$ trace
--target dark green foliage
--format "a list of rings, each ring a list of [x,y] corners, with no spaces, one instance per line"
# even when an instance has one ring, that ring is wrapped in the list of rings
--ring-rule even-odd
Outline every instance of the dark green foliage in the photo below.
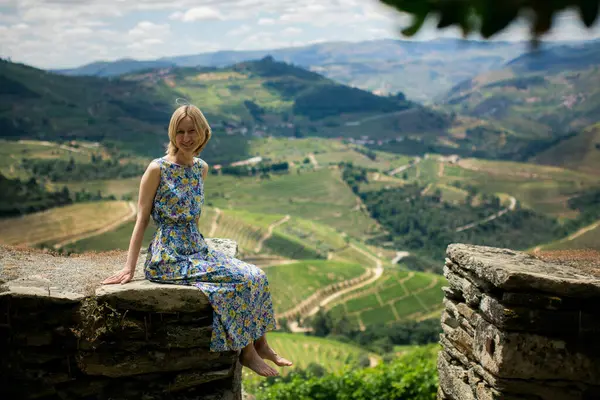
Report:
[[[343,168],[342,177],[352,190],[360,196],[372,217],[380,222],[390,233],[370,239],[371,243],[386,247],[386,243],[393,242],[393,248],[409,250],[430,259],[443,259],[447,245],[455,242],[523,249],[564,236],[567,232],[555,219],[527,210],[519,208],[489,222],[458,232],[457,229],[470,223],[482,220],[496,213],[502,209],[499,199],[494,195],[482,194],[479,206],[471,206],[471,201],[477,193],[475,188],[467,186],[469,193],[465,203],[457,205],[444,202],[438,193],[422,196],[423,187],[415,183],[398,188],[393,188],[376,191],[360,192],[360,184],[366,181],[366,170],[348,164],[340,164]]]
[[[574,231],[583,226],[592,223],[600,218],[600,188],[595,189],[590,189],[576,197],[569,199],[568,206],[572,209],[577,210],[581,213],[576,220],[572,220],[566,223],[565,227],[569,232]]]
[[[352,324],[345,315],[338,315],[331,312],[325,312],[320,310],[305,323],[313,329],[312,336],[324,337],[358,345],[376,353],[383,354],[391,352],[394,345],[422,345],[438,342],[441,331],[440,321],[436,318],[422,321],[402,321],[385,324],[369,324],[363,332],[357,326]]]
[[[19,82],[9,78],[5,76],[0,75],[0,95],[12,95],[17,96],[22,98],[33,97],[38,97],[38,95],[27,87]]]
[[[442,274],[443,270],[443,263],[438,260],[434,261],[423,257],[417,257],[412,255],[402,259],[401,262],[404,265],[409,269],[414,271],[427,272],[431,272],[435,273]]]
[[[403,13],[411,14],[413,18],[412,25],[404,29],[402,33],[407,36],[412,36],[418,32],[429,15],[434,14],[439,16],[438,28],[440,29],[451,26],[459,27],[465,35],[474,32],[480,33],[484,38],[488,38],[502,31],[520,15],[529,17],[532,36],[536,38],[549,31],[553,24],[553,20],[557,13],[573,7],[578,10],[581,19],[587,27],[591,27],[597,19],[599,11],[599,0],[567,0],[543,1],[531,0],[515,1],[473,0],[379,0],[383,3],[391,6]]]
[[[438,342],[440,333],[442,332],[440,321],[437,317],[428,320],[418,321],[402,321],[384,325],[380,324],[367,326],[364,331],[357,330],[352,332],[349,336],[352,342],[380,353],[388,352],[391,350],[382,351],[386,349],[380,347],[381,343],[385,346],[386,341],[393,345],[424,345]]]
[[[8,179],[0,173],[0,192],[2,195],[0,198],[0,217],[6,217],[19,215],[43,210],[72,203],[71,195],[66,186],[63,190],[55,192],[49,192],[33,178],[25,182],[18,179]]]
[[[304,92],[297,97],[293,109],[294,113],[305,116],[313,120],[320,119],[331,116],[336,116],[346,113],[377,112],[383,113],[397,111],[412,107],[409,103],[401,104],[388,98],[378,96],[362,90],[341,85],[318,85]]]
[[[69,160],[22,159],[21,166],[35,176],[47,178],[53,181],[79,181],[124,178],[139,176],[143,174],[145,168],[138,164],[128,163],[120,164],[117,159],[109,160],[102,160],[94,159],[95,162],[89,163],[76,163],[72,158]]]
[[[434,259],[443,259],[446,247],[451,243],[458,242],[521,249],[525,249],[542,242],[547,242],[564,235],[565,231],[555,220],[529,210],[517,209],[494,220],[460,232],[456,232],[457,228],[485,218],[501,210],[498,198],[490,195],[484,197],[481,204],[476,207],[467,204],[457,205],[446,203],[436,196],[421,196],[420,192],[423,188],[414,184],[403,187],[372,192],[361,193],[361,197],[372,217],[376,219],[392,233],[388,237],[376,239],[380,241],[394,241],[394,247],[413,251]]]
[[[304,80],[320,81],[325,79],[321,75],[293,65],[283,62],[275,61],[272,56],[267,56],[257,61],[250,61],[236,64],[233,68],[235,71],[253,74],[263,77],[272,77],[289,76],[298,78]]]
[[[546,82],[545,78],[542,76],[535,75],[530,77],[522,77],[504,80],[499,81],[488,84],[482,87],[482,89],[488,88],[501,87],[513,87],[521,90],[525,90],[532,86],[544,85]]]
[[[386,364],[381,364],[374,368],[348,370],[318,378],[299,376],[293,377],[290,382],[277,383],[257,393],[257,400],[362,400],[385,399],[435,400],[438,384],[436,361],[438,348],[434,345],[414,351],[403,357]]]
[[[254,120],[258,122],[262,122],[263,120],[263,116],[265,112],[265,110],[254,102],[252,101],[247,100],[243,102],[245,106],[254,119]]]
[[[262,163],[252,166],[247,165],[237,166],[225,166],[221,168],[220,172],[227,175],[242,176],[248,176],[265,175],[269,173],[289,173],[289,163],[286,161],[282,162],[276,163]],[[212,173],[215,174],[219,171],[212,169]]]

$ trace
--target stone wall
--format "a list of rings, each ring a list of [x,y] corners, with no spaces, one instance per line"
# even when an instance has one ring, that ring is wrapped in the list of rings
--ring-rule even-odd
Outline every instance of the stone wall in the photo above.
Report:
[[[124,264],[126,255],[122,253],[60,257],[39,252],[0,247],[0,399],[7,399],[179,399],[241,399],[241,370],[237,352],[210,353],[208,347],[211,335],[212,311],[204,295],[194,287],[154,284],[143,279],[143,267],[138,265],[134,281],[125,285],[100,286],[99,282]],[[233,256],[236,252],[236,243],[213,238],[208,243]]]
[[[438,393],[438,400],[462,400],[483,399],[514,400],[518,399],[539,400],[600,400],[600,273],[589,268],[545,262],[528,254],[502,249],[457,244],[449,246],[444,272],[449,284],[445,291],[441,341],[442,347],[438,360],[440,385]]]

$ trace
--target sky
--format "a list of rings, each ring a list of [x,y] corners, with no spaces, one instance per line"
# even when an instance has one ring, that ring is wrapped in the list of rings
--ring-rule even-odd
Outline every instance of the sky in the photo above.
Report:
[[[403,38],[398,31],[409,23],[409,17],[390,9],[376,0],[0,0],[0,57],[42,68],[72,68],[96,61],[111,61],[124,58],[132,58],[142,60],[223,50],[252,50],[299,46],[330,41],[358,41],[388,38]],[[556,28],[544,40],[575,40],[600,38],[600,24],[587,31],[573,13],[566,13],[558,19]],[[461,37],[456,29],[437,30],[432,18],[413,40],[429,40],[441,37]],[[522,23],[516,23],[493,40],[528,40],[528,28]]]

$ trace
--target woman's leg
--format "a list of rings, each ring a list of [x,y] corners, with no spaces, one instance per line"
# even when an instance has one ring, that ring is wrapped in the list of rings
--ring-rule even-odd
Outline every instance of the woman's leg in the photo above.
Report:
[[[273,362],[279,366],[290,366],[294,363],[284,358],[279,356],[269,345],[266,338],[266,334],[254,342],[254,346],[258,355],[262,358],[269,360]]]
[[[264,362],[257,352],[255,348],[253,343],[252,343],[242,349],[240,356],[240,361],[242,365],[252,370],[258,374],[265,377],[272,376],[277,376],[278,372],[274,369]]]

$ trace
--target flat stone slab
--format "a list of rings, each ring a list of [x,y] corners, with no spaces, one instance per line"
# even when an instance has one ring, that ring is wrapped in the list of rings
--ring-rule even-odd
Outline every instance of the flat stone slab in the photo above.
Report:
[[[523,292],[543,292],[561,296],[580,298],[589,298],[600,297],[600,278],[582,268],[576,268],[569,265],[545,261],[523,252],[484,246],[480,246],[460,244],[450,244],[447,249],[447,257],[461,268],[496,287],[506,291]]]
[[[134,280],[124,285],[101,285],[104,279],[122,269],[127,259],[127,251],[117,251],[101,253],[89,253],[66,256],[57,255],[37,249],[21,248],[0,245],[0,296],[42,297],[58,302],[76,302],[87,296],[95,295],[132,304],[138,299],[136,304],[144,310],[161,311],[176,311],[185,305],[186,309],[190,313],[190,303],[203,310],[207,305],[206,298],[199,290],[193,287],[152,283],[145,280],[143,268],[146,254],[139,254]],[[223,252],[233,258],[237,252],[237,242],[227,239],[205,239],[210,247]],[[141,295],[148,297],[145,301],[139,302]],[[169,301],[165,302],[165,297],[169,297]],[[169,296],[164,295],[168,290]]]

